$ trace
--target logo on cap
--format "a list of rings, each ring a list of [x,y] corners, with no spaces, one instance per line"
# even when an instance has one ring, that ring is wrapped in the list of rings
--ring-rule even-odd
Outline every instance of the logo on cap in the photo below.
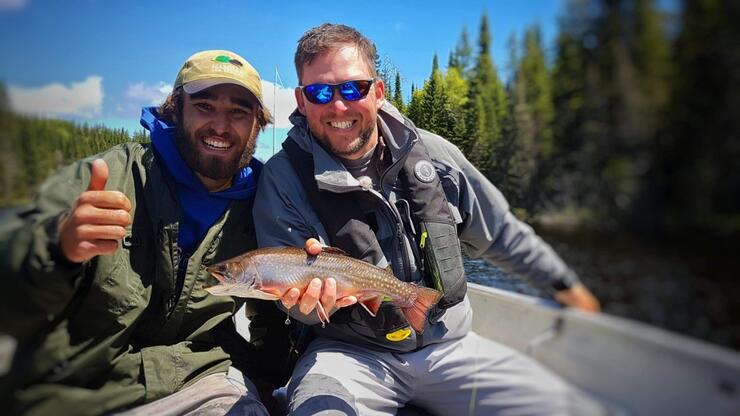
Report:
[[[243,67],[243,64],[239,61],[226,55],[219,55],[211,59],[215,62],[226,63],[230,63],[239,67]]]
[[[433,181],[435,176],[436,176],[436,172],[433,166],[430,162],[425,160],[421,160],[416,163],[414,167],[414,172],[416,177],[422,182],[429,183]]]

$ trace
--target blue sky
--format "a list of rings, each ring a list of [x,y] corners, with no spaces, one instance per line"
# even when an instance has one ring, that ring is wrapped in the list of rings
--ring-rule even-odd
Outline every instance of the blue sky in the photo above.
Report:
[[[281,138],[288,129],[287,116],[294,107],[292,88],[298,84],[292,62],[296,42],[305,30],[327,21],[355,26],[377,44],[380,55],[398,66],[403,78],[403,89],[407,95],[412,82],[419,86],[430,73],[433,54],[438,52],[442,65],[457,41],[463,26],[467,26],[471,41],[475,42],[482,12],[487,12],[493,37],[493,56],[504,76],[508,61],[507,41],[511,33],[521,34],[529,24],[540,23],[547,47],[551,46],[563,0],[411,1],[350,2],[344,1],[303,1],[274,3],[266,1],[227,1],[51,0],[0,0],[0,81],[6,83],[13,107],[19,112],[132,129],[137,129],[140,108],[160,101],[169,90],[180,66],[191,53],[205,49],[230,49],[242,55],[256,67],[266,82],[266,100],[271,106],[276,66],[283,84],[277,91],[276,134]],[[272,133],[268,132],[262,144],[271,141]]]

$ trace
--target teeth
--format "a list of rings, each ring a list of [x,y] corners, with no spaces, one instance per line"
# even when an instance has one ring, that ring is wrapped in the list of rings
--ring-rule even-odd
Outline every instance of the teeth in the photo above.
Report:
[[[340,122],[330,122],[330,125],[335,128],[342,129],[347,129],[351,127],[355,123],[351,121],[342,121]]]
[[[209,138],[204,138],[203,141],[210,146],[213,147],[221,149],[227,149],[231,147],[231,146],[232,145],[227,142],[215,139]]]

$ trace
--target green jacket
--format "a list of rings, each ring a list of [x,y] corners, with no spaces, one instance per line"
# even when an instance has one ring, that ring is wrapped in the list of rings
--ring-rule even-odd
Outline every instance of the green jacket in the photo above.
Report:
[[[0,332],[14,336],[20,342],[10,372],[0,379],[1,408],[8,409],[2,402],[11,400],[13,413],[36,414],[99,414],[148,402],[168,395],[210,374],[227,371],[231,361],[224,349],[234,352],[247,350],[246,341],[236,336],[231,317],[237,306],[232,298],[211,296],[202,289],[211,279],[205,269],[208,265],[237,255],[256,247],[251,214],[252,200],[232,202],[225,215],[217,221],[188,261],[182,290],[176,294],[175,276],[180,257],[177,246],[179,207],[171,182],[157,164],[150,145],[125,144],[67,167],[43,184],[35,202],[0,224],[0,277],[3,289],[0,293]],[[91,160],[103,158],[111,169],[106,189],[122,191],[131,201],[133,222],[115,254],[98,257],[82,265],[68,263],[58,250],[57,222],[89,183]]]

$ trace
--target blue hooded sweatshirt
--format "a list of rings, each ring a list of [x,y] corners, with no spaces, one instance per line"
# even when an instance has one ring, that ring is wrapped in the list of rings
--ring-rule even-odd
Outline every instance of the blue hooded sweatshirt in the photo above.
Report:
[[[155,153],[175,182],[177,195],[182,212],[182,217],[179,225],[178,244],[181,250],[188,256],[192,253],[210,228],[224,213],[232,200],[243,200],[254,197],[257,187],[257,178],[263,164],[253,156],[249,165],[243,168],[234,176],[230,188],[217,192],[209,192],[182,159],[175,142],[175,126],[170,126],[160,119],[154,107],[142,108],[141,123],[150,133],[151,140]]]

